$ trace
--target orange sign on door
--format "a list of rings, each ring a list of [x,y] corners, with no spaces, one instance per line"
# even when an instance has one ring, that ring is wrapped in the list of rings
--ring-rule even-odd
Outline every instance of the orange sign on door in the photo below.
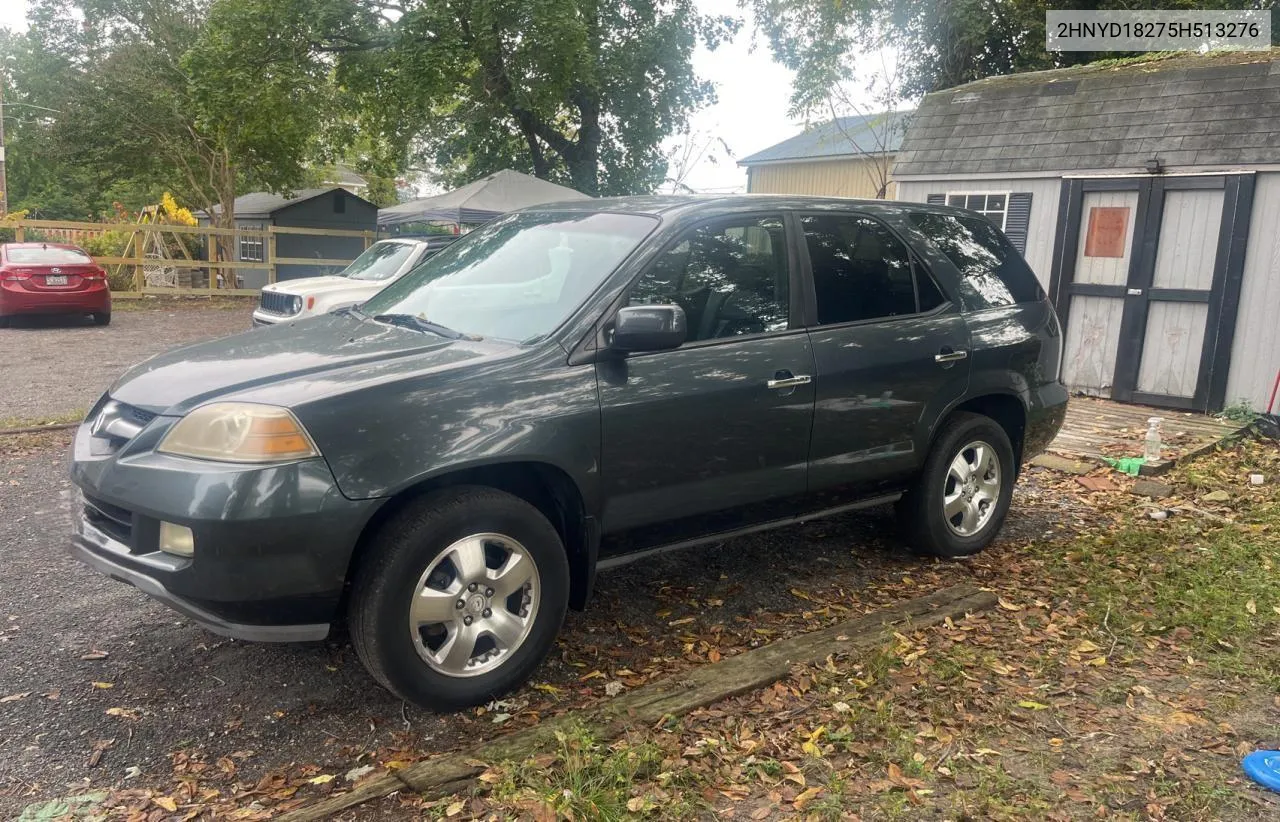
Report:
[[[1125,254],[1125,241],[1127,233],[1127,223],[1130,209],[1126,207],[1111,207],[1095,206],[1090,209],[1084,255],[1088,257],[1102,257],[1123,258]]]

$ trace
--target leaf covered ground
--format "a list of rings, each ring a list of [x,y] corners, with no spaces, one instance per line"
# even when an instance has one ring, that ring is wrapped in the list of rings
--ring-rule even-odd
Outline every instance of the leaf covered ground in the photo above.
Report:
[[[878,652],[799,669],[782,682],[616,740],[594,738],[589,727],[571,733],[527,762],[491,762],[475,789],[435,801],[403,793],[348,812],[342,818],[554,819],[811,818],[821,819],[988,818],[1252,819],[1280,815],[1277,798],[1249,785],[1238,770],[1241,755],[1258,747],[1280,747],[1280,594],[1273,583],[1280,558],[1280,451],[1273,441],[1250,441],[1188,463],[1166,478],[1176,496],[1156,501],[1130,493],[1136,480],[1101,468],[1088,478],[1032,469],[1023,476],[1003,538],[982,556],[966,562],[923,561],[903,555],[883,514],[810,523],[777,542],[747,538],[706,554],[604,577],[597,607],[570,619],[557,653],[530,687],[489,707],[431,720],[410,711],[370,722],[366,740],[326,737],[323,745],[282,758],[261,745],[237,749],[195,739],[176,740],[166,772],[116,780],[85,779],[61,798],[28,803],[25,818],[266,819],[430,756],[579,709],[651,681],[960,582],[976,583],[998,594],[998,607],[933,629],[901,633]],[[85,749],[90,766],[128,747],[137,723],[150,721],[107,688],[98,691],[117,730]],[[318,713],[277,718],[322,727],[333,721]],[[340,647],[331,647],[332,671],[354,664]],[[4,694],[16,710],[42,694]],[[804,549],[805,564],[777,556]]]
[[[1152,503],[1128,493],[1134,480],[1111,473],[1104,492],[1061,478],[1053,493],[1081,498],[1092,512],[1083,526],[1073,517],[1068,539],[1024,539],[966,564],[976,581],[999,593],[998,608],[932,629],[902,634],[872,657],[832,658],[774,685],[616,741],[595,740],[588,728],[560,739],[559,749],[521,763],[492,763],[475,791],[437,801],[400,800],[417,811],[454,818],[657,818],[980,819],[1254,819],[1280,815],[1280,798],[1251,786],[1239,770],[1240,757],[1259,747],[1280,747],[1280,592],[1275,583],[1280,562],[1280,451],[1272,441],[1252,441],[1187,464],[1167,479],[1177,496]],[[905,597],[941,584],[945,566],[924,566],[879,587],[882,594]],[[1252,486],[1248,475],[1261,473],[1265,484]],[[1174,511],[1163,520],[1151,519],[1154,510]]]

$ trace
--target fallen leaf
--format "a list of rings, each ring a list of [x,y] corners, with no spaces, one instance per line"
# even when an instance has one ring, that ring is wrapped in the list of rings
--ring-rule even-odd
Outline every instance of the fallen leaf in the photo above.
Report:
[[[627,801],[627,809],[633,813],[637,813],[641,811],[645,808],[646,800],[642,797],[633,797]]]
[[[171,812],[176,812],[177,808],[177,803],[172,797],[166,796],[159,796],[155,797],[152,797],[152,801],[165,810]]]
[[[452,817],[458,815],[463,809],[465,803],[460,800],[452,803],[445,808],[445,815],[448,817]]]
[[[1016,612],[1024,610],[1024,606],[1013,603],[1001,597],[998,600],[999,607],[1008,611]]]
[[[1026,709],[1035,710],[1047,710],[1050,706],[1045,704],[1029,700],[1023,700],[1018,703],[1018,706]]]
[[[91,683],[92,688],[97,689],[110,689],[114,687],[114,684],[109,682],[103,682],[95,681]]]
[[[14,702],[25,698],[29,696],[31,692],[20,692],[0,698],[0,703],[5,703]]]
[[[320,785],[321,784],[325,784],[334,780],[335,776],[331,774],[322,774],[308,780],[310,784]]]
[[[806,789],[798,795],[793,801],[794,807],[798,810],[802,810],[815,798],[824,791],[820,786],[815,786]]]
[[[370,765],[364,765],[349,770],[345,775],[345,780],[349,782],[355,782],[374,771],[374,767]]]
[[[109,656],[108,652],[100,650],[94,649],[80,656],[79,659],[83,661],[91,661],[104,659]]]
[[[1253,615],[1257,613],[1257,609],[1256,602],[1251,599],[1246,602],[1245,606],[1246,610],[1249,614]]]

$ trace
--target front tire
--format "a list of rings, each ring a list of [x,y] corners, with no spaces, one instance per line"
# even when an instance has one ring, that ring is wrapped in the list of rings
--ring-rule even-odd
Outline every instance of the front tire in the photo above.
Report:
[[[898,504],[899,525],[909,546],[918,554],[950,558],[970,556],[984,549],[997,535],[1010,508],[1016,468],[1013,447],[1005,430],[991,418],[960,411],[952,416],[941,429],[914,485]]]
[[[355,576],[349,611],[350,633],[356,652],[373,677],[399,697],[431,710],[446,711],[482,704],[523,684],[550,652],[566,613],[569,593],[569,570],[566,551],[556,530],[534,506],[508,493],[481,487],[462,487],[434,492],[387,521]]]

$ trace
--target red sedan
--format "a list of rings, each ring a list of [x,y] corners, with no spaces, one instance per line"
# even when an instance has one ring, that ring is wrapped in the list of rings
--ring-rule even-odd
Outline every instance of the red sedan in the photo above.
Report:
[[[108,325],[111,317],[111,299],[106,273],[85,251],[73,245],[49,243],[10,243],[0,245],[0,326],[6,326],[13,316],[29,314],[91,314],[97,325]]]

